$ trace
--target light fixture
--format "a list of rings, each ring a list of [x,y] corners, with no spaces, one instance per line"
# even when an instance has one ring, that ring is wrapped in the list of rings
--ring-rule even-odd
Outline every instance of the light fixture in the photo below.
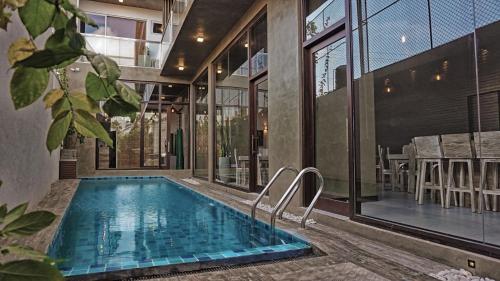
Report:
[[[125,1],[123,0],[119,0],[120,3],[123,3]]]
[[[245,43],[244,46],[246,48],[248,48],[249,44],[247,43]]]
[[[179,71],[183,71],[184,70],[184,66],[179,66],[178,69]]]
[[[407,38],[406,37],[404,34],[402,37],[401,35],[401,41],[402,43],[406,43]]]
[[[437,81],[441,81],[442,78],[440,74],[438,72],[435,76],[435,80]]]
[[[388,86],[388,87],[385,88],[385,92],[389,94],[392,92],[392,88]]]
[[[204,42],[204,37],[202,36],[198,36],[196,39],[197,42],[202,43]]]
[[[171,109],[172,114],[173,113],[175,113],[175,108],[173,106]]]
[[[169,84],[168,87],[171,88],[174,86],[171,84]]]
[[[222,69],[217,69],[217,74],[221,74],[222,73]]]

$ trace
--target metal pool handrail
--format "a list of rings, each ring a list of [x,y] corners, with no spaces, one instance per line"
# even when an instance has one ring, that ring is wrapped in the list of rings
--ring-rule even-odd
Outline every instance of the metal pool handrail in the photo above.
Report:
[[[300,174],[298,170],[292,167],[288,166],[284,166],[279,169],[268,183],[266,186],[258,196],[253,203],[251,211],[251,215],[252,219],[255,219],[255,214],[257,205],[268,191],[272,185],[276,180],[283,172],[287,170],[292,171],[297,175]]]
[[[305,229],[305,223],[314,206],[316,202],[319,198],[323,190],[324,186],[324,181],[322,176],[318,169],[313,167],[303,168],[291,184],[285,193],[280,200],[273,209],[271,213],[271,225],[274,229],[276,216],[280,211],[280,219],[282,214],[298,190],[300,186],[300,182],[303,176],[307,173],[315,173],[320,181],[320,186],[315,196],[310,204],[306,210],[301,220],[301,227]]]

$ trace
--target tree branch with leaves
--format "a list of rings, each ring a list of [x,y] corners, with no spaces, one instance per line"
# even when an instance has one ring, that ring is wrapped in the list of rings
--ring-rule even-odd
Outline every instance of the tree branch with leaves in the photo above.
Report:
[[[95,53],[87,48],[84,37],[78,33],[77,26],[79,21],[91,26],[98,27],[84,12],[67,0],[0,0],[0,28],[6,30],[11,22],[12,15],[17,12],[29,35],[15,40],[9,48],[7,54],[13,73],[10,83],[10,94],[16,110],[30,106],[44,95],[43,101],[47,109],[51,110],[52,122],[47,134],[46,145],[50,152],[59,147],[69,132],[76,132],[82,136],[102,139],[108,146],[113,146],[112,140],[95,115],[102,114],[109,117],[120,116],[128,116],[134,118],[140,107],[140,96],[131,88],[120,80],[121,71],[116,62],[104,55]],[[60,280],[64,279],[55,266],[55,262],[44,254],[27,247],[14,244],[8,245],[8,238],[14,236],[26,236],[33,235],[51,224],[57,216],[47,211],[26,212],[29,204],[25,203],[8,210],[6,204],[0,206],[0,254],[7,255],[22,256],[27,258],[20,260],[14,260],[0,264],[0,280],[5,281],[30,280],[35,281]],[[83,57],[90,63],[94,72],[88,72],[85,81],[85,92],[74,91],[70,88],[65,68]],[[37,46],[35,40],[42,34],[50,35],[43,46]],[[48,89],[51,74],[60,87],[54,89]]]

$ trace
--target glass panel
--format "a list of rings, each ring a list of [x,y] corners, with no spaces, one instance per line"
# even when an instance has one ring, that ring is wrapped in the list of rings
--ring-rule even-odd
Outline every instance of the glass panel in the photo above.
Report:
[[[347,200],[349,196],[348,148],[347,137],[347,101],[346,78],[346,42],[344,38],[321,49],[313,54],[314,69],[315,97],[315,152],[316,166],[322,173],[325,183],[325,189],[322,196],[333,199]]]
[[[80,33],[94,34],[99,35],[105,35],[105,21],[106,17],[102,15],[87,14],[89,18],[93,20],[96,24],[98,28],[85,24],[82,20],[80,23]]]
[[[162,167],[169,169],[189,169],[189,154],[189,105],[172,105],[162,104],[161,137],[161,148],[162,152],[161,157]]]
[[[249,138],[248,75],[248,63],[246,33],[216,62],[216,132],[216,180],[225,183],[247,188],[249,183]]]
[[[471,103],[474,111],[479,110],[480,114],[480,134],[475,134],[481,138],[475,138],[475,142],[481,144],[476,149],[483,173],[484,179],[483,191],[485,195],[484,200],[484,238],[485,242],[493,245],[500,246],[500,212],[499,203],[500,191],[499,180],[500,146],[500,81],[499,77],[500,67],[500,6],[497,1],[479,0],[475,0],[476,6],[475,14],[479,28],[476,33],[478,46],[477,51],[477,56],[479,80],[479,99]]]
[[[309,0],[306,4],[306,13],[307,13],[305,25],[306,25],[306,39],[309,39],[340,20],[345,17],[345,0]]]
[[[112,135],[115,135],[116,139],[116,151],[110,150],[109,159],[115,158],[116,168],[121,169],[135,169],[140,167],[141,136],[141,122],[132,122],[129,117],[113,117],[111,120],[111,129]],[[105,166],[100,164],[106,160],[105,154],[101,154],[101,150],[99,147],[99,167],[101,170]],[[139,118],[139,114],[137,114],[137,118]]]
[[[262,186],[268,185],[269,177],[269,161],[268,157],[269,153],[268,151],[269,147],[269,130],[268,107],[268,81],[266,80],[256,85],[256,102],[257,106],[256,115],[256,126],[258,141],[257,168],[257,185]]]
[[[107,16],[106,36],[120,37],[146,40],[146,21],[140,21],[132,19],[128,19],[110,16]]]
[[[268,51],[267,48],[267,16],[265,15],[251,28],[251,52],[252,56],[251,63],[252,75],[258,73],[267,68]]]
[[[203,178],[208,178],[208,98],[208,73],[204,73],[194,84],[195,88],[195,107],[194,142],[194,157],[195,161],[194,166],[194,175]]]
[[[159,141],[159,127],[160,117],[158,111],[158,104],[142,105],[147,107],[146,111],[143,117],[143,130],[144,158],[143,167],[159,167],[159,148],[160,150]]]
[[[388,6],[367,18],[361,14],[354,21],[365,24],[353,32],[355,73],[354,92],[356,102],[358,173],[357,184],[361,191],[357,199],[361,204],[361,214],[376,218],[461,237],[482,241],[482,215],[477,213],[477,192],[471,190],[468,179],[477,187],[479,176],[479,167],[475,161],[472,146],[473,133],[478,123],[477,111],[473,110],[477,98],[474,57],[472,1],[426,1],[400,0],[391,4],[387,1],[370,1],[380,3],[387,2]],[[363,7],[364,0],[356,0],[356,5]],[[448,189],[448,184],[457,189]]]

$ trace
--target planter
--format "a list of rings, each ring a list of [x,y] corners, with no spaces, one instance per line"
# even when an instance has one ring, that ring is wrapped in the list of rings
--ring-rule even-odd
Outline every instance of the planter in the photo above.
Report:
[[[231,172],[230,165],[230,157],[219,157],[218,160],[219,174],[219,178],[222,182],[227,183],[230,181],[230,176]]]

